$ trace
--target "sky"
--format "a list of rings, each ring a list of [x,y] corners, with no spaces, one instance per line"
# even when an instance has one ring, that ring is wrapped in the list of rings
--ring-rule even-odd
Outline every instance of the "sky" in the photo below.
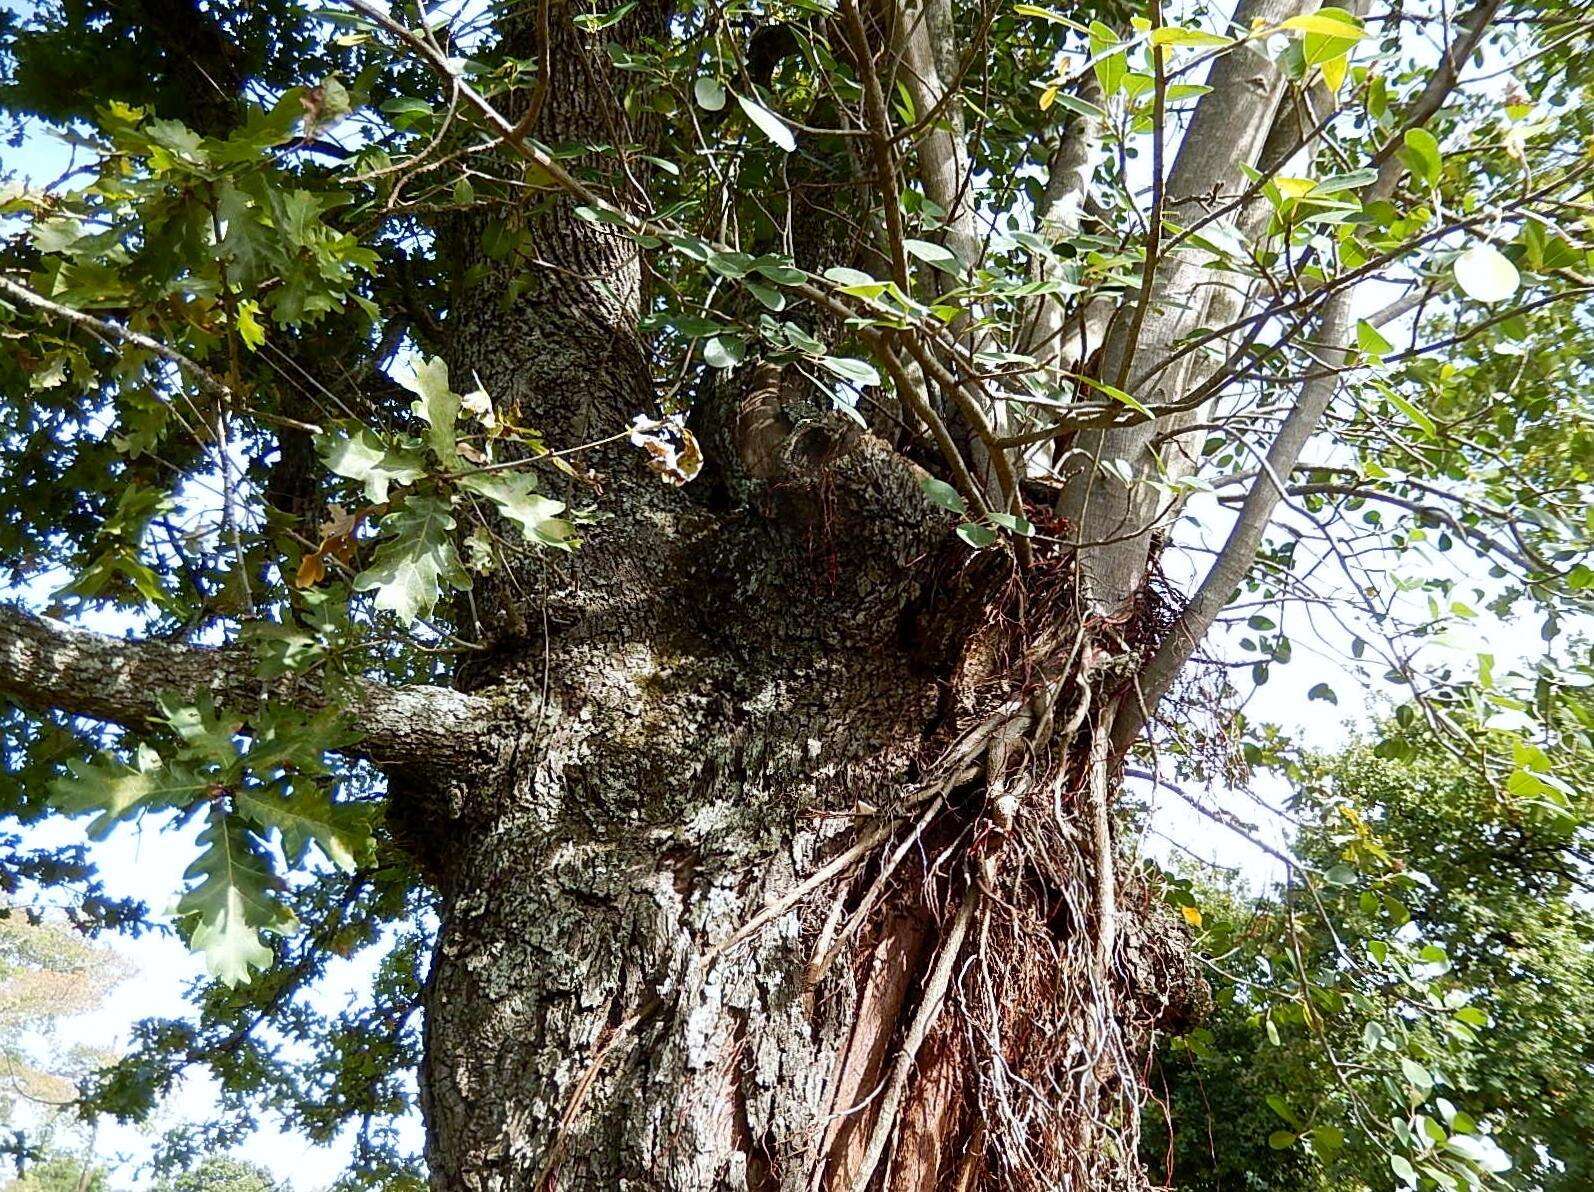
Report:
[[[105,941],[128,961],[134,974],[101,1008],[67,1022],[62,1041],[115,1050],[126,1042],[140,1018],[184,1015],[184,987],[202,975],[204,965],[172,936],[152,933],[136,940],[113,938]],[[1357,734],[1370,731],[1391,691],[1338,681],[1338,706],[1307,700],[1307,690],[1330,675],[1318,651],[1331,658],[1343,654],[1345,642],[1297,633],[1298,659],[1292,666],[1275,667],[1265,693],[1266,715],[1309,745],[1326,750],[1342,747]],[[139,898],[155,909],[172,907],[194,850],[191,833],[166,833],[155,820],[99,843],[87,842],[83,822],[62,820],[24,830],[28,843],[37,847],[86,842],[111,896]],[[1237,871],[1257,890],[1282,878],[1282,865],[1241,838],[1196,813],[1175,796],[1165,792],[1155,797],[1156,810],[1144,848],[1153,856],[1177,863],[1191,855]],[[261,1164],[302,1192],[325,1186],[339,1175],[347,1159],[347,1145],[318,1148],[268,1122],[236,1153]],[[186,1118],[203,1119],[214,1102],[216,1090],[204,1077],[189,1076],[151,1129],[105,1125],[97,1137],[102,1158],[114,1158],[125,1187],[141,1187],[148,1178],[137,1173],[151,1151],[152,1132]],[[1502,623],[1486,616],[1437,649],[1453,649],[1464,655],[1489,649],[1503,668],[1532,659],[1541,649],[1537,623]],[[3,165],[40,184],[60,174],[70,157],[68,147],[47,135],[34,135],[18,149],[4,149]],[[1197,496],[1191,501],[1177,535],[1186,543],[1218,545],[1232,516],[1209,497]],[[320,1007],[334,1012],[369,979],[369,961],[336,961],[317,996]],[[1258,825],[1258,835],[1276,848],[1288,848],[1288,824],[1236,792],[1217,792],[1217,800]],[[1253,793],[1276,803],[1287,791],[1264,779]],[[1171,577],[1185,587],[1196,577],[1193,572]],[[413,1139],[419,1141],[419,1123],[412,1123]]]

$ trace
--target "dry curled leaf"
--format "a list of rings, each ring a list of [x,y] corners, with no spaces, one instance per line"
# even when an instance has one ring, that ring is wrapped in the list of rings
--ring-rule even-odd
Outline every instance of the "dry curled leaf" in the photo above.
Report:
[[[353,511],[345,511],[340,505],[329,505],[329,517],[320,524],[321,540],[316,549],[302,557],[292,582],[295,587],[301,589],[312,587],[324,580],[327,574],[326,560],[329,556],[347,565],[353,561],[355,553],[355,534],[361,522],[380,506],[371,506]]]
[[[685,414],[675,413],[658,420],[639,414],[633,420],[629,441],[646,452],[648,466],[662,478],[667,485],[682,486],[695,478],[702,469],[703,458],[699,444],[692,432],[685,426]]]
[[[326,576],[326,568],[322,552],[318,550],[303,556],[296,571],[293,581],[294,586],[300,590],[312,587],[321,582]]]

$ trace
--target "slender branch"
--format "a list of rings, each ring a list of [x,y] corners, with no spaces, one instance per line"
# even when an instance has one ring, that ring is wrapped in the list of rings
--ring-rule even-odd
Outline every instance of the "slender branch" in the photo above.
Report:
[[[1151,51],[1154,74],[1152,142],[1152,202],[1147,231],[1140,291],[1133,312],[1113,384],[1121,390],[1126,384],[1156,284],[1166,197],[1165,156],[1165,103],[1167,80],[1162,47],[1154,45]],[[1162,26],[1161,2],[1154,0],[1151,5],[1151,28],[1154,32]]]
[[[989,512],[989,505],[981,488],[970,473],[961,453],[944,422],[923,395],[918,385],[886,341],[882,338],[872,344],[892,380],[899,395],[928,428],[952,474],[955,485],[971,506],[983,515]]]
[[[1285,478],[1292,472],[1339,385],[1339,370],[1347,357],[1353,318],[1353,302],[1357,287],[1354,283],[1334,292],[1321,309],[1318,340],[1323,346],[1324,368],[1308,378],[1266,456],[1261,475],[1251,489],[1216,560],[1140,675],[1141,702],[1126,706],[1113,728],[1114,745],[1122,752],[1143,728],[1147,712],[1154,708],[1211,627],[1253,565],[1269,520],[1286,493]],[[1484,0],[1463,19],[1468,25],[1466,35],[1456,42],[1406,113],[1403,127],[1416,127],[1438,110],[1458,79],[1461,66],[1484,35],[1502,0]],[[1374,157],[1380,171],[1363,198],[1368,203],[1388,198],[1399,181],[1401,166],[1393,151],[1398,139],[1392,137]]]
[[[0,293],[112,339],[139,347],[173,363],[194,378],[201,390],[214,397],[225,398],[231,396],[231,391],[221,379],[181,352],[122,324],[93,316],[53,301],[8,278],[0,276]]]
[[[1259,850],[1290,867],[1302,866],[1301,862],[1257,837],[1255,825],[1245,823],[1227,809],[1202,802],[1194,793],[1152,771],[1130,767],[1123,770],[1124,778],[1149,782],[1154,790],[1163,789],[1171,791],[1199,814],[1240,836]]]
[[[901,212],[897,167],[892,148],[890,120],[871,53],[866,30],[856,5],[849,0],[845,0],[841,10],[845,20],[857,74],[863,86],[867,129],[890,252],[894,278],[905,293],[911,292]]]
[[[1518,549],[1461,520],[1448,510],[1398,495],[1359,485],[1327,483],[1290,484],[1286,490],[1288,496],[1319,495],[1342,496],[1386,504],[1442,523],[1485,555],[1497,554],[1522,570],[1530,583],[1533,572],[1555,574],[1554,569],[1547,561]]]
[[[1274,511],[1286,492],[1282,479],[1292,472],[1339,385],[1339,374],[1331,366],[1306,383],[1268,451],[1262,471],[1249,493],[1216,560],[1140,675],[1141,704],[1125,704],[1113,730],[1114,743],[1121,751],[1143,728],[1145,710],[1154,708],[1210,629],[1236,589],[1249,572]],[[1352,289],[1335,294],[1324,309],[1318,331],[1328,366],[1343,360],[1352,324]]]
[[[228,709],[249,713],[267,699],[289,700],[304,708],[332,703],[316,685],[298,676],[261,681],[248,651],[233,646],[213,649],[120,638],[79,628],[0,603],[0,696],[31,708],[78,715],[140,729],[161,722],[157,699],[168,691],[188,696],[206,690]],[[347,721],[363,737],[347,751],[380,763],[455,764],[474,759],[483,748],[496,700],[433,686],[393,687],[367,680],[349,680]]]
[[[1403,145],[1405,132],[1422,125],[1439,110],[1459,80],[1460,70],[1489,29],[1504,0],[1482,0],[1455,22],[1464,29],[1463,37],[1453,43],[1429,79],[1422,92],[1403,113],[1402,123],[1388,138],[1373,158],[1373,164],[1382,167],[1391,162],[1398,162],[1397,153]]]

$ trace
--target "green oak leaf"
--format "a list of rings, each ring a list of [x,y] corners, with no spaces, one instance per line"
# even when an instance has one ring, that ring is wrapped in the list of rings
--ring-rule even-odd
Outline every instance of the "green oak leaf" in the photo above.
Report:
[[[188,766],[164,763],[151,749],[140,749],[136,766],[104,756],[94,761],[68,760],[68,774],[51,783],[50,792],[55,808],[69,816],[99,813],[87,830],[93,840],[104,840],[115,825],[146,811],[185,806],[201,796],[211,785],[211,780]]]
[[[453,464],[458,458],[455,428],[462,400],[450,387],[447,365],[440,357],[434,356],[415,367],[414,375],[404,384],[419,396],[412,406],[413,413],[428,423],[428,439],[437,457],[446,464]]]
[[[391,485],[405,486],[422,477],[426,472],[420,460],[404,451],[389,447],[374,432],[361,428],[352,432],[338,432],[317,437],[317,449],[325,465],[336,474],[364,484],[367,500],[378,504],[387,502]]]
[[[256,673],[261,680],[268,680],[303,669],[319,659],[325,657],[325,642],[316,634],[295,624],[260,622],[245,625],[242,637],[251,643],[256,659]]]
[[[573,527],[557,515],[564,512],[564,501],[537,495],[537,483],[524,472],[479,472],[460,480],[461,486],[493,502],[499,512],[518,526],[526,541],[567,550],[575,544]]]
[[[229,275],[234,284],[252,283],[265,275],[273,259],[281,253],[273,239],[272,230],[260,217],[260,208],[249,195],[230,179],[222,179],[217,188],[217,215],[224,229],[219,246],[222,254],[229,264]]]
[[[291,864],[302,865],[312,843],[330,862],[345,872],[353,872],[363,860],[367,860],[374,846],[368,807],[333,802],[328,792],[311,781],[302,778],[291,782],[287,797],[272,789],[255,787],[239,791],[234,798],[235,810],[265,832],[275,830],[281,833],[283,853]]]
[[[526,540],[565,549],[573,545],[573,528],[570,523],[556,516],[565,510],[565,503],[536,494],[534,478],[524,473],[477,473],[463,478],[460,482],[463,487],[492,501],[502,515],[519,526]]]
[[[250,981],[252,968],[266,969],[274,959],[271,949],[260,938],[264,931],[286,936],[298,927],[295,915],[277,899],[283,882],[271,870],[269,859],[257,843],[252,840],[240,820],[216,804],[198,840],[202,851],[184,874],[186,880],[197,883],[180,898],[176,914],[189,926],[191,947],[203,953],[212,976],[230,987]]]
[[[157,695],[156,702],[166,722],[183,741],[186,747],[185,753],[195,760],[227,767],[237,762],[239,752],[235,739],[243,725],[242,718],[228,718],[217,712],[213,698],[208,691],[200,691],[191,702],[171,691]]]
[[[470,588],[470,580],[455,549],[452,532],[456,524],[448,503],[436,497],[412,495],[398,508],[382,519],[381,528],[387,539],[377,548],[370,567],[356,575],[351,586],[358,592],[375,591],[375,606],[394,612],[406,625],[432,613],[445,583],[461,591]]]
[[[251,742],[243,760],[253,773],[262,774],[286,768],[300,774],[320,775],[326,773],[324,755],[358,739],[358,735],[348,729],[335,709],[324,709],[312,715],[283,703],[270,703],[261,707],[251,718]]]

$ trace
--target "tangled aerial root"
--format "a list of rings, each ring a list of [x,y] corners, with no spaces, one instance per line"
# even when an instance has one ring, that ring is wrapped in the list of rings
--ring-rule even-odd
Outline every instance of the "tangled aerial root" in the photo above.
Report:
[[[1065,565],[1057,563],[1049,585],[1044,573],[1006,591],[969,638],[955,689],[959,703],[919,788],[897,810],[893,831],[866,833],[867,861],[850,866],[857,877],[820,929],[809,978],[817,984],[845,949],[855,960],[854,982],[868,1001],[882,979],[877,942],[907,924],[930,937],[919,953],[917,987],[897,993],[893,1052],[885,1057],[846,1123],[831,1139],[828,1188],[1129,1190],[1147,1187],[1138,1156],[1146,1052],[1156,1030],[1183,1027],[1205,995],[1178,943],[1184,931],[1141,883],[1122,890],[1110,810],[1118,763],[1110,747],[1113,717],[1121,701],[1134,698],[1132,676],[1158,627],[1132,618],[1117,624],[1089,621],[1076,611]]]

